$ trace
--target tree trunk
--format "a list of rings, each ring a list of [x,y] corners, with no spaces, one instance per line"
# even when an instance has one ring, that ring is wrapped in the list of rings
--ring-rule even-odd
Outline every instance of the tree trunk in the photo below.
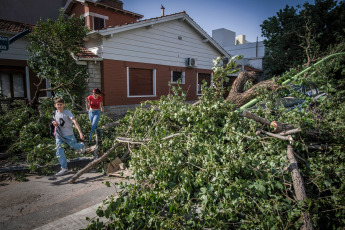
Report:
[[[294,188],[297,201],[304,200],[307,198],[302,177],[301,176],[298,169],[298,165],[296,160],[294,156],[293,149],[291,145],[288,145],[287,150],[287,155],[290,162],[289,170],[290,170],[292,175],[293,185]],[[312,223],[311,218],[309,212],[305,212],[302,214],[303,224],[302,229],[305,230],[309,230],[314,229]]]
[[[276,90],[277,88],[277,84],[275,83],[273,78],[265,81],[260,82],[249,89],[245,91],[244,87],[245,87],[246,82],[250,80],[255,80],[256,76],[255,72],[240,72],[238,76],[234,82],[227,98],[225,100],[230,101],[238,107],[245,104],[246,103],[257,96],[257,89],[262,87],[271,89],[272,90]]]

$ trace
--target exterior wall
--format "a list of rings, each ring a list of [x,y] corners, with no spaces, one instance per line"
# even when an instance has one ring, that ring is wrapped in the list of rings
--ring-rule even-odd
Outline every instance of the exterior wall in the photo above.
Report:
[[[23,37],[17,40],[13,43],[9,45],[9,50],[0,52],[0,59],[6,59],[23,60],[27,60],[28,56],[28,52],[26,48],[29,43],[27,37]],[[10,38],[17,34],[13,33],[0,33],[1,36],[4,36]]]
[[[82,3],[78,4],[73,5],[73,6],[71,10],[71,14],[75,14],[76,16],[80,16],[88,12],[89,12],[89,7],[85,4],[80,4]]]
[[[109,20],[105,20],[105,27],[122,25],[126,23],[130,23],[134,22],[138,20],[139,19],[129,14],[125,14],[121,12],[112,10],[113,9],[106,9],[102,7],[96,6],[89,4],[89,12],[96,13],[104,16],[108,16],[109,18]]]
[[[244,44],[240,44],[236,45],[235,43],[236,41],[235,32],[223,28],[212,31],[212,36],[229,54],[234,55],[244,55],[244,58],[236,63],[244,65],[249,65],[255,68],[262,70],[262,60],[265,54],[265,49],[263,41],[257,42],[248,42]]]
[[[222,28],[221,29],[213,30],[212,33],[212,38],[218,42],[222,47],[226,47],[235,45],[236,35],[236,33],[232,31]]]
[[[212,71],[208,69],[191,68],[172,66],[153,64],[142,63],[123,61],[104,59],[102,68],[104,73],[103,77],[102,88],[105,94],[104,103],[105,106],[132,105],[139,104],[146,100],[158,100],[163,95],[167,95],[169,92],[169,86],[168,84],[171,80],[171,71],[180,71],[185,72],[185,84],[181,84],[182,89],[188,92],[186,100],[191,101],[197,100],[196,90],[197,84],[197,73],[212,73]],[[131,68],[135,68],[156,69],[156,96],[148,97],[127,97],[127,67]]]
[[[196,64],[197,68],[206,69],[210,69],[214,66],[212,60],[223,55],[217,51],[208,43],[203,41],[204,38],[184,21],[174,20],[153,25],[153,27],[143,27],[113,34],[113,37],[107,36],[103,38],[103,46],[99,47],[98,54],[102,56],[104,59],[119,60],[134,62],[172,66],[186,67],[186,58],[195,58],[197,62]],[[87,47],[90,49],[93,47]]]
[[[265,48],[263,42],[264,41],[261,41],[257,43],[256,42],[252,42],[244,44],[235,45],[226,47],[224,47],[225,50],[233,55],[243,55],[245,59],[246,58],[261,57],[261,59],[264,55],[264,52]]]
[[[248,65],[255,68],[260,69],[262,69],[262,63],[263,59],[261,58],[248,58]]]
[[[110,18],[107,20],[105,20],[105,27],[122,25],[127,23],[131,23],[136,21],[139,19],[129,14],[125,14],[121,12],[110,9],[111,8],[106,9],[103,7],[98,6],[94,6],[94,5],[89,3],[87,4],[83,4],[79,3],[74,5],[71,11],[71,14],[74,14],[78,16],[83,15],[89,13],[93,13],[98,14],[103,16],[107,16]],[[89,16],[86,16],[87,20],[86,23],[89,28],[93,29],[93,16],[87,15]]]
[[[88,87],[88,95],[90,95],[91,94],[93,89],[95,88],[99,88],[102,92],[103,87],[102,86],[101,62],[97,61],[96,62],[92,61],[88,61],[87,67],[89,75],[89,78],[87,83]]]

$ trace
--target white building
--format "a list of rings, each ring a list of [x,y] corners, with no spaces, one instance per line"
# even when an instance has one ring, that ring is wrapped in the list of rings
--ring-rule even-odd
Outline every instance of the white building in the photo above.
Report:
[[[221,45],[231,56],[238,55],[242,55],[245,57],[237,62],[237,63],[243,67],[248,66],[259,70],[263,70],[262,65],[262,61],[264,56],[265,50],[264,46],[263,41],[249,42],[246,40],[245,35],[240,35],[236,36],[236,33],[230,30],[224,28],[220,28],[212,31],[212,38],[217,41],[217,43]]]

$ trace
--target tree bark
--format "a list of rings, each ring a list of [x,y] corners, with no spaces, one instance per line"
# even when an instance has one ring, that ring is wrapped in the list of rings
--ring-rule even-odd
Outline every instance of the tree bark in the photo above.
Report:
[[[83,174],[89,170],[94,166],[107,159],[107,156],[116,148],[122,144],[120,143],[118,143],[111,148],[101,157],[91,162],[86,166],[82,169],[77,172],[72,178],[69,182],[69,183],[73,183]]]
[[[270,126],[274,128],[273,132],[285,132],[289,130],[294,129],[294,126],[290,124],[283,123],[275,121],[272,121],[270,124]]]
[[[260,88],[268,88],[272,90],[276,90],[277,88],[277,84],[275,83],[273,78],[265,81],[260,82],[249,89],[245,91],[244,87],[248,80],[253,80],[257,77],[256,76],[255,72],[240,72],[233,84],[230,92],[226,99],[228,101],[230,101],[238,107],[245,104],[246,103],[257,96],[257,89]]]
[[[243,112],[243,116],[244,116],[255,121],[260,123],[264,125],[270,126],[271,124],[271,122],[264,118],[258,116],[254,114],[249,112],[250,111],[244,110]]]
[[[291,145],[289,144],[287,148],[287,155],[290,162],[289,170],[290,170],[292,175],[293,185],[294,188],[297,201],[304,200],[307,198],[304,185],[303,180],[299,172],[298,167],[297,160],[295,159],[293,149]],[[314,229],[312,223],[311,219],[310,214],[309,212],[305,212],[302,214],[303,224],[302,229],[305,230],[309,230]]]

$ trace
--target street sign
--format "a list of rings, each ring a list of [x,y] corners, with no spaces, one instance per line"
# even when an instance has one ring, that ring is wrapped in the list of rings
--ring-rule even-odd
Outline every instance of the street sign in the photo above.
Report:
[[[3,50],[8,50],[9,48],[9,41],[8,37],[6,37],[0,36],[0,51]]]

